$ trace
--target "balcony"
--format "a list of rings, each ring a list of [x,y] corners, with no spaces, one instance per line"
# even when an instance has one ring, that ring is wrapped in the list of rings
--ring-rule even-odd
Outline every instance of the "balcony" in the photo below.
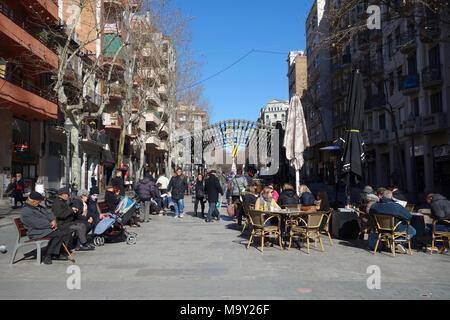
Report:
[[[33,82],[33,79],[28,78],[22,74],[15,73],[7,69],[5,72],[0,69],[0,105],[7,106],[13,113],[21,116],[25,114],[31,118],[35,118],[41,120],[46,120],[57,119],[58,109],[57,102],[57,98],[54,92],[49,88],[44,88]]]
[[[103,32],[106,34],[119,34],[119,29],[117,23],[106,23],[104,26]]]
[[[397,48],[401,53],[406,54],[413,51],[417,49],[417,43],[415,35],[410,33],[406,33],[401,36],[397,43]]]
[[[105,128],[105,130],[116,130],[120,131],[122,129],[123,121],[121,117],[117,114],[103,113],[102,116],[102,121],[103,125]]]
[[[448,128],[447,119],[447,114],[443,112],[439,113],[436,113],[422,117],[422,125],[423,133],[427,134],[428,133],[432,133],[445,130]]]
[[[420,84],[419,75],[417,74],[411,74],[413,75],[404,76],[402,80],[402,91],[404,95],[412,95],[417,93],[420,89]]]
[[[108,9],[124,10],[125,8],[124,1],[122,0],[104,0],[103,3],[104,1],[105,10]]]
[[[29,54],[31,60],[35,57],[45,62],[49,66],[54,69],[58,69],[58,58],[56,48],[51,44],[52,42],[47,33],[43,29],[37,30],[32,28],[27,24],[12,10],[4,4],[0,2],[0,37],[2,40],[2,47],[8,48],[13,51],[11,53],[18,56],[27,56],[22,52],[27,51],[31,52],[31,55]]]
[[[373,131],[371,130],[367,130],[363,131],[361,136],[364,143],[367,145],[373,144]]]
[[[154,113],[156,112],[147,112],[149,113],[145,113],[145,118],[147,125],[149,125],[153,128],[154,128],[160,124],[161,122],[160,118]]]
[[[121,86],[118,84],[111,84],[110,89],[110,93],[109,98],[111,103],[115,103],[121,100],[125,94],[126,90],[123,86]]]
[[[156,136],[151,136],[147,141],[146,143],[147,145],[148,146],[156,148],[160,147],[161,143],[161,140]]]
[[[161,100],[158,94],[152,91],[148,91],[147,96],[147,98],[150,103],[151,104],[155,106],[160,106],[161,104]]]
[[[168,93],[167,86],[165,85],[161,85],[158,89],[158,94],[159,92],[160,96],[163,100],[167,100],[168,98]]]
[[[373,135],[373,144],[383,144],[388,143],[389,139],[389,134],[388,130],[384,129],[381,130],[375,131],[374,130],[372,137]]]
[[[442,84],[442,77],[441,75],[442,65],[438,65],[436,66],[429,66],[423,69],[422,74],[422,85],[424,89],[431,89],[437,86],[441,86]]]
[[[168,72],[166,68],[160,68],[158,71],[159,76],[161,81],[161,83],[166,84],[168,83],[169,79],[169,77]]]
[[[106,135],[104,131],[100,131],[91,127],[87,125],[85,125],[82,129],[81,133],[82,133],[83,138],[82,139],[83,142],[88,142],[93,143],[99,145],[106,145],[108,140]]]

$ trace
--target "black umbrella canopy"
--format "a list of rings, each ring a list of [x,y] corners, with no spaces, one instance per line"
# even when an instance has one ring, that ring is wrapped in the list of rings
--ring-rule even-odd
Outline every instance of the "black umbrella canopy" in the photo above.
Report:
[[[342,161],[341,177],[343,181],[347,186],[347,190],[352,184],[355,184],[362,179],[363,171],[362,165],[365,159],[363,142],[361,136],[360,129],[364,110],[365,92],[363,87],[362,74],[358,71],[354,71],[346,102],[346,107],[347,117],[345,141],[343,148]]]

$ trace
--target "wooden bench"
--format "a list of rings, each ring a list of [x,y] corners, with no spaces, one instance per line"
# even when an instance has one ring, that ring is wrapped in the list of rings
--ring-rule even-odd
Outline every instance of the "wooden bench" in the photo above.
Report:
[[[16,255],[19,248],[32,245],[36,245],[37,254],[36,256],[37,260],[37,264],[40,265],[41,263],[41,248],[42,244],[49,242],[53,238],[43,238],[25,241],[20,241],[27,236],[27,231],[22,222],[20,218],[15,218],[14,221],[18,232],[18,236],[15,247],[13,251],[12,257],[10,263],[11,265],[14,264],[14,260]],[[68,254],[71,261],[75,262],[72,257],[69,251],[64,242],[62,242],[63,247]],[[71,230],[72,232],[75,230]]]

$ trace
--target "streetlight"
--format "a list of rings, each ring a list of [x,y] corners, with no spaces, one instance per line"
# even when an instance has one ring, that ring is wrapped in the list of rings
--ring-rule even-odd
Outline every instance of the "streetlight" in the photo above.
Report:
[[[67,140],[66,147],[66,188],[70,188],[70,143],[71,129],[73,128],[73,124],[70,119],[68,116],[64,124],[64,127],[66,131]]]
[[[413,113],[411,112],[408,117],[406,127],[407,135],[410,135],[411,139],[411,165],[413,181],[414,202],[416,203],[418,198],[417,181],[416,165],[415,148],[415,143],[414,134],[416,123],[415,118]]]

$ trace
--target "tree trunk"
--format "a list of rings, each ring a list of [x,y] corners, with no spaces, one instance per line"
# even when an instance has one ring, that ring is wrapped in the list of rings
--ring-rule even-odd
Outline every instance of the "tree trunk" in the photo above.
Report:
[[[74,188],[78,190],[80,190],[79,189],[81,185],[81,166],[79,144],[79,136],[80,130],[78,126],[74,125],[71,130],[71,143],[72,147],[71,166],[71,182]]]
[[[128,128],[124,124],[120,134],[120,139],[118,153],[117,168],[121,168],[123,161],[123,155],[125,140],[126,134],[126,130]]]
[[[139,179],[143,179],[144,177],[145,156],[146,146],[145,141],[144,144],[140,146],[140,153],[139,160],[138,175]]]

